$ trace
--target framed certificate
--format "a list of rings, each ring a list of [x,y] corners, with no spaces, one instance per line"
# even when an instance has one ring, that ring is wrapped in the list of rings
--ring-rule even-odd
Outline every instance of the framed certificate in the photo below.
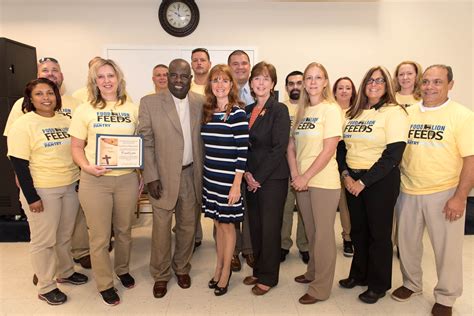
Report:
[[[141,135],[119,135],[97,134],[96,139],[96,165],[105,167],[109,169],[130,169],[134,168],[143,169],[143,139]]]

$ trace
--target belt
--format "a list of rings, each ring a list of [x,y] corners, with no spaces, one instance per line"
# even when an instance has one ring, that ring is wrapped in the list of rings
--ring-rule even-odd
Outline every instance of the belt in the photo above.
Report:
[[[354,173],[361,173],[366,172],[369,170],[367,169],[349,169]]]
[[[184,165],[182,166],[182,170],[184,170],[192,166],[193,164],[193,162],[190,163],[186,165]]]

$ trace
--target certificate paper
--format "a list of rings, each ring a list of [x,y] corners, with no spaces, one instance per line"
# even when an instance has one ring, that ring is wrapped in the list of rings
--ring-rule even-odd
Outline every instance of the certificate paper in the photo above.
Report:
[[[143,170],[143,140],[141,136],[137,135],[113,135],[97,134],[96,145],[96,165],[105,167],[109,169],[138,168]]]

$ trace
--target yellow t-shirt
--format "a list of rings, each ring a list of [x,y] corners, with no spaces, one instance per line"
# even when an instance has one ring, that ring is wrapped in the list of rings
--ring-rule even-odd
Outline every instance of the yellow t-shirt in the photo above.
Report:
[[[312,164],[323,149],[323,139],[340,136],[342,123],[340,106],[335,103],[331,103],[325,101],[315,106],[306,107],[304,116],[301,122],[296,129],[294,136],[295,140],[297,164],[300,174],[304,173]],[[308,186],[329,189],[337,189],[341,187],[340,178],[335,153],[326,166],[318,173],[310,179]]]
[[[294,121],[296,118],[298,106],[297,104],[293,104],[289,101],[291,100],[287,100],[283,102],[287,106],[290,118],[290,130],[292,130],[294,122]]]
[[[87,87],[83,87],[79,89],[72,93],[72,96],[77,99],[83,101],[80,103],[84,103],[88,102],[88,92]],[[129,94],[128,93],[126,94],[127,98],[127,102],[133,103],[133,101]]]
[[[395,95],[397,103],[405,106],[408,107],[417,103],[421,101],[416,99],[415,99],[413,95],[403,95],[398,92],[396,92],[396,95]]]
[[[20,117],[24,114],[21,109],[24,98],[19,98],[14,104],[8,117],[5,127],[3,135],[8,137],[8,132],[14,122]],[[61,97],[62,101],[62,107],[60,113],[71,118],[73,113],[76,108],[81,102],[81,101],[77,99],[70,96],[65,95]]]
[[[86,157],[90,164],[96,164],[96,134],[126,135],[134,135],[138,124],[138,106],[132,103],[128,102],[121,105],[115,105],[115,102],[107,102],[106,108],[102,109],[95,108],[89,103],[84,103],[77,108],[72,121],[71,126],[69,131],[70,135],[87,142],[84,150]],[[108,172],[104,175],[109,176],[117,176],[127,174],[133,171],[133,169],[119,169]]]
[[[343,130],[343,138],[347,149],[346,160],[348,167],[352,169],[370,169],[374,163],[378,161],[386,147],[387,144],[398,142],[406,142],[408,134],[408,118],[406,113],[399,105],[383,105],[379,110],[371,109],[363,110],[359,116],[353,119],[346,119]]]
[[[420,103],[408,108],[410,126],[407,146],[404,153],[401,165],[401,188],[403,192],[416,195],[429,194],[443,191],[457,186],[463,163],[462,157],[474,155],[474,113],[467,108],[453,101],[449,101],[435,110],[422,111]]]
[[[205,86],[207,85],[198,85],[193,81],[191,82],[190,91],[204,96],[205,94]]]
[[[14,137],[8,137],[8,156],[11,156],[29,161],[29,167],[33,180],[35,188],[50,188],[68,185],[75,182],[79,179],[79,169],[73,161],[71,154],[70,138],[68,131],[71,120],[62,115],[58,114],[51,118],[41,116],[33,112],[29,112],[16,120],[12,125],[10,131]]]

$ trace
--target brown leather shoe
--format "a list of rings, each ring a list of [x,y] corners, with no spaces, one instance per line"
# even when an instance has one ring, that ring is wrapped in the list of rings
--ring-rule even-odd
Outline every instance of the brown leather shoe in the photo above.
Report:
[[[254,268],[255,263],[255,259],[253,255],[254,254],[243,254],[243,256],[246,260],[247,265],[252,268]]]
[[[257,296],[261,296],[266,294],[270,291],[271,287],[269,289],[265,290],[260,287],[257,284],[253,286],[252,290],[251,290],[253,294]]]
[[[177,279],[178,283],[179,286],[184,289],[190,288],[191,284],[191,279],[189,275],[190,274],[186,274],[180,275],[176,274]]]
[[[436,302],[433,306],[432,310],[431,312],[433,316],[451,316],[452,314],[452,308],[451,306],[447,306],[437,303]]]
[[[244,278],[243,283],[246,285],[254,285],[258,283],[258,279],[252,276],[248,276]]]
[[[154,284],[153,290],[153,294],[155,298],[161,298],[165,296],[167,292],[167,281],[156,281]]]
[[[413,296],[419,295],[423,293],[421,292],[415,292],[403,286],[402,286],[398,288],[391,294],[391,297],[395,300],[400,302],[404,302],[408,300]]]
[[[313,297],[310,295],[306,293],[306,294],[302,296],[299,300],[299,303],[304,304],[314,304],[321,300],[316,299],[318,298]]]
[[[295,282],[305,284],[312,282],[312,280],[306,279],[305,275],[303,274],[304,275],[300,275],[294,278]]]
[[[237,272],[241,270],[241,263],[238,255],[233,255],[231,262],[231,267],[232,271]]]

